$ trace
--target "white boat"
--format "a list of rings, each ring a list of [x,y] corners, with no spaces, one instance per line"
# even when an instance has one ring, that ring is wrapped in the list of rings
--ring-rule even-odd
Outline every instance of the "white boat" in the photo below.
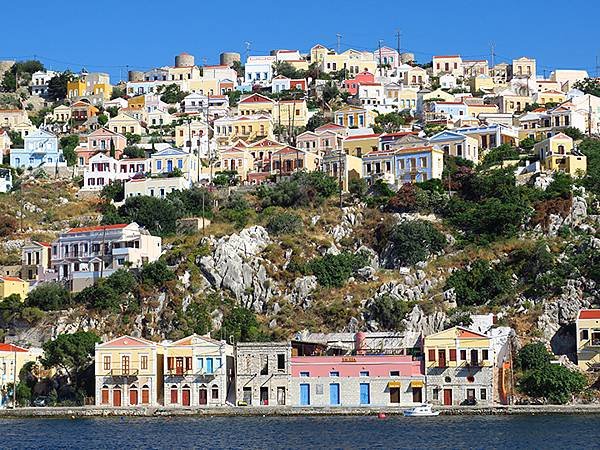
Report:
[[[410,409],[403,412],[404,416],[409,417],[423,417],[438,416],[440,413],[440,411],[433,411],[431,405],[425,404],[421,404],[423,405],[416,406]]]

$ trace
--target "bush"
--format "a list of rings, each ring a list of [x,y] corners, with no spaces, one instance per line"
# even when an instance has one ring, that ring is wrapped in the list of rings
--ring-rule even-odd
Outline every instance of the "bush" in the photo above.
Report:
[[[94,285],[87,287],[78,293],[75,298],[76,303],[80,304],[84,304],[97,309],[117,312],[121,310],[121,307],[128,303],[129,295],[137,288],[137,282],[134,276],[128,271],[124,269],[119,269],[108,277],[98,280]]]
[[[368,265],[368,256],[362,253],[354,254],[343,252],[337,255],[328,254],[322,257],[316,258],[312,260],[308,263],[308,268],[316,277],[319,284],[325,287],[339,287],[343,286],[349,277],[357,270]]]
[[[0,215],[0,237],[5,237],[9,236],[15,232],[16,232],[18,228],[18,224],[16,219],[12,216],[8,215]]]
[[[229,222],[234,223],[237,229],[241,229],[245,227],[254,213],[249,203],[243,195],[239,193],[236,193],[228,197],[220,212],[220,215]]]
[[[552,359],[552,355],[547,350],[544,344],[540,342],[528,344],[521,348],[517,356],[517,365],[522,371],[542,369],[548,365]]]
[[[183,215],[190,215],[200,217],[204,216],[208,218],[212,217],[213,212],[212,207],[214,200],[212,193],[205,188],[194,186],[192,188],[180,191],[173,191],[167,195],[167,199],[172,202]]]
[[[262,334],[260,333],[258,321],[254,312],[246,308],[240,307],[235,307],[224,317],[222,327],[221,329],[226,337],[233,336],[235,342],[246,342],[259,340],[263,340]]]
[[[285,234],[292,234],[301,231],[303,224],[301,217],[296,214],[284,212],[282,213],[277,213],[271,216],[268,221],[266,227],[269,232],[276,235]]]
[[[444,289],[454,289],[458,306],[471,306],[487,304],[502,304],[509,298],[513,291],[511,276],[500,267],[491,267],[488,261],[482,260],[477,260],[467,269],[463,269],[453,272],[448,278]]]
[[[176,274],[168,267],[164,261],[159,260],[154,262],[148,263],[143,266],[140,273],[141,281],[149,286],[162,287],[165,283],[174,279]]]
[[[415,304],[415,303],[398,299],[386,294],[373,300],[368,308],[368,314],[370,319],[378,322],[385,330],[402,331],[403,327],[402,321],[404,320],[407,314],[411,312]]]
[[[368,190],[368,185],[365,179],[361,178],[354,178],[349,181],[349,185],[348,189],[350,193],[355,197],[361,200],[365,198]]]
[[[587,379],[582,373],[571,370],[559,364],[546,364],[544,367],[526,371],[521,378],[518,385],[520,390],[527,395],[538,398],[542,397],[547,399],[551,403],[560,404],[564,404],[570,401],[572,396],[582,391],[587,385]]]
[[[35,307],[45,311],[51,311],[64,309],[70,306],[71,302],[71,296],[69,291],[59,283],[53,282],[47,282],[41,284],[30,292],[26,300],[26,305],[30,307]]]
[[[125,204],[120,207],[118,211],[119,218],[123,219],[127,222],[136,222],[153,234],[160,235],[167,235],[175,233],[177,220],[183,212],[170,201],[166,199],[162,199],[148,196],[136,196],[126,199]]]
[[[119,202],[124,199],[124,182],[119,180],[115,180],[104,186],[100,194],[101,198],[111,201]]]
[[[383,247],[384,258],[387,262],[388,268],[392,268],[416,264],[417,262],[424,261],[431,255],[442,251],[447,243],[445,236],[434,227],[431,223],[418,220],[402,222],[391,229]]]
[[[262,201],[262,207],[277,206],[288,208],[292,207],[313,206],[321,204],[328,198],[339,192],[339,187],[336,179],[322,172],[297,172],[288,180],[284,180],[280,181],[273,186],[260,185],[256,193]]]
[[[130,146],[126,146],[123,150],[123,156],[127,157],[128,158],[145,158],[146,154],[145,150],[135,145],[128,145]]]

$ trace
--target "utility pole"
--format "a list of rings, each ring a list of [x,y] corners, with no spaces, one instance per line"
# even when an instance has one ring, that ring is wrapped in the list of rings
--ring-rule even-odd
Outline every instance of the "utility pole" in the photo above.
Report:
[[[246,61],[247,61],[250,54],[251,48],[251,42],[246,41],[245,43],[246,49]]]
[[[493,41],[491,44],[491,55],[490,53],[491,59],[491,68],[493,69],[495,65],[495,55],[496,57],[495,50],[495,44]]]
[[[401,51],[401,31],[399,30],[397,30],[395,36],[396,36],[397,44],[397,48],[398,56],[400,59]],[[399,65],[401,61],[398,61]]]
[[[595,72],[595,76],[597,79],[600,75],[600,63],[598,55],[597,55],[595,59],[596,59]]]
[[[337,52],[339,55],[341,46],[341,41],[342,35],[338,33],[337,35],[336,33],[337,43]]]
[[[592,95],[588,94],[588,135],[591,139],[592,135],[592,113],[591,96]]]
[[[340,211],[342,214],[343,208],[343,193],[342,172],[342,156],[343,150],[339,150],[338,168],[338,172],[339,194],[339,205]]]
[[[213,178],[213,160],[211,152],[210,143],[210,132],[209,115],[209,111],[210,93],[208,93],[207,96],[206,120],[207,128],[207,155],[209,159],[210,176],[209,183],[212,186]],[[198,151],[199,154],[199,148]]]
[[[382,52],[381,43],[382,45],[382,41],[381,38],[378,42],[379,56],[379,66],[380,76],[383,76],[383,67]]]

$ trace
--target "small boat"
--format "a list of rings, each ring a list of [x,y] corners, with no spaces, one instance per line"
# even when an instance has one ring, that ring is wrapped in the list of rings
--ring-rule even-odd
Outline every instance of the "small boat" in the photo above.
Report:
[[[409,417],[423,417],[438,416],[440,413],[440,411],[433,411],[431,405],[425,404],[421,404],[423,405],[416,406],[410,409],[403,412],[404,416]]]

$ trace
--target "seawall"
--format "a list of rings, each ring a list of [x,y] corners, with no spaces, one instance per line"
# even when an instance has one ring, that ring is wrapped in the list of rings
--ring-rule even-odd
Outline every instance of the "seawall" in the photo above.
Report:
[[[368,416],[384,413],[391,416],[400,414],[410,407],[383,407],[379,408],[345,407],[326,408],[288,407],[226,407],[206,409],[188,408],[167,408],[163,407],[117,408],[87,406],[85,407],[53,407],[5,409],[0,410],[0,418],[54,418],[116,417],[200,417],[223,416]],[[434,407],[434,410],[439,410],[442,415],[526,415],[549,414],[600,414],[600,405],[520,405],[516,406],[502,406],[480,407],[474,406]]]

